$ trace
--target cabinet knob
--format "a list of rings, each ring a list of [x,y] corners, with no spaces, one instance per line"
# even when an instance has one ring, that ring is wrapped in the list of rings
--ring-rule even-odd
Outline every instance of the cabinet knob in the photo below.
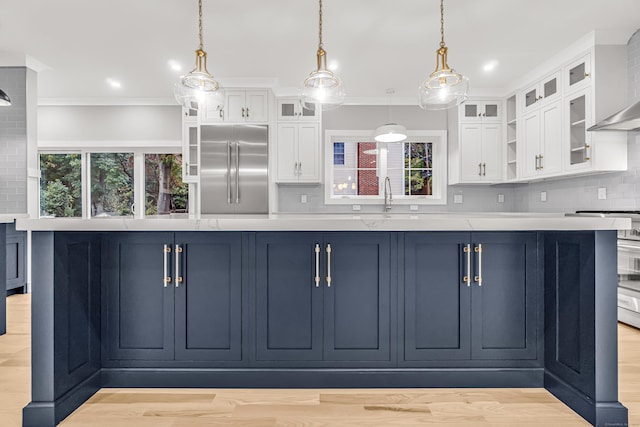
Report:
[[[590,73],[585,73],[584,76],[586,77],[590,77]]]

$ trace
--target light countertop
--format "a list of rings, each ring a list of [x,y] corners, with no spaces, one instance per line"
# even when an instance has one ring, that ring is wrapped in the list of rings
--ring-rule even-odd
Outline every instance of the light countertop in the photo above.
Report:
[[[97,218],[91,219],[67,218],[17,219],[17,230],[50,231],[213,231],[253,231],[264,230],[287,231],[472,231],[529,230],[614,230],[631,228],[631,220],[627,218],[566,216],[561,213],[553,214],[509,213],[439,213],[423,214],[363,214],[359,215],[341,214],[283,214],[261,215],[169,215],[138,219],[127,217]]]

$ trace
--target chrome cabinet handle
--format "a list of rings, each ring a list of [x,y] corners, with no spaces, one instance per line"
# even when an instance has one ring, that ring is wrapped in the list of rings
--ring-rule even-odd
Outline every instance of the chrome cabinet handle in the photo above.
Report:
[[[245,115],[245,109],[243,106],[242,111],[242,116],[244,119]]]
[[[330,244],[327,244],[326,250],[327,256],[327,275],[326,279],[327,287],[331,288],[331,280],[332,282],[331,273],[331,248]]]
[[[183,284],[183,277],[181,276],[180,269],[180,259],[182,255],[181,254],[183,253],[183,249],[179,244],[175,244],[175,286],[177,289],[182,282]]]
[[[235,141],[235,154],[236,158],[235,167],[236,189],[235,187],[236,194],[236,198],[235,203],[239,205],[239,142]]]
[[[227,203],[231,205],[231,179],[230,175],[231,169],[231,143],[229,140],[227,143]]]
[[[465,254],[466,252],[466,274],[463,278],[463,282],[465,282],[469,288],[471,284],[471,244],[466,244],[463,250]]]
[[[478,244],[474,249],[474,252],[478,254],[478,275],[474,277],[474,281],[478,283],[479,286],[482,286],[482,244]]]
[[[318,288],[320,280],[319,271],[320,245],[316,244],[314,249],[315,253],[315,278],[314,276],[315,287]]]
[[[171,281],[172,281],[170,276],[169,275],[169,262],[168,258],[171,251],[171,247],[169,245],[165,244],[164,243],[163,250],[163,286],[166,288]]]

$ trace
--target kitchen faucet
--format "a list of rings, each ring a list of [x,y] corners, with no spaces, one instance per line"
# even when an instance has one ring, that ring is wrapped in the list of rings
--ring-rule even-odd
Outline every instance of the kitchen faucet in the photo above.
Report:
[[[393,199],[390,180],[388,176],[386,176],[384,182],[384,211],[387,212],[391,210],[391,203]]]

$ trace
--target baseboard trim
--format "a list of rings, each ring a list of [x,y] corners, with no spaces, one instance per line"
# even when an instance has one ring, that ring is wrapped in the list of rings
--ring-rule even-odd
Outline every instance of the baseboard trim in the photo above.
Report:
[[[570,385],[549,371],[546,371],[544,377],[544,385],[547,390],[590,423],[596,427],[624,427],[628,426],[628,409],[619,402],[597,402],[574,387]]]
[[[344,369],[196,369],[102,368],[103,387],[124,388],[128,387],[157,388],[388,388],[449,388],[453,387],[470,388],[529,388],[544,387],[544,372],[543,368],[517,369]]]
[[[54,427],[68,416],[85,402],[102,387],[101,370],[98,370],[85,380],[71,389],[53,402],[30,402],[23,410],[23,427]]]

